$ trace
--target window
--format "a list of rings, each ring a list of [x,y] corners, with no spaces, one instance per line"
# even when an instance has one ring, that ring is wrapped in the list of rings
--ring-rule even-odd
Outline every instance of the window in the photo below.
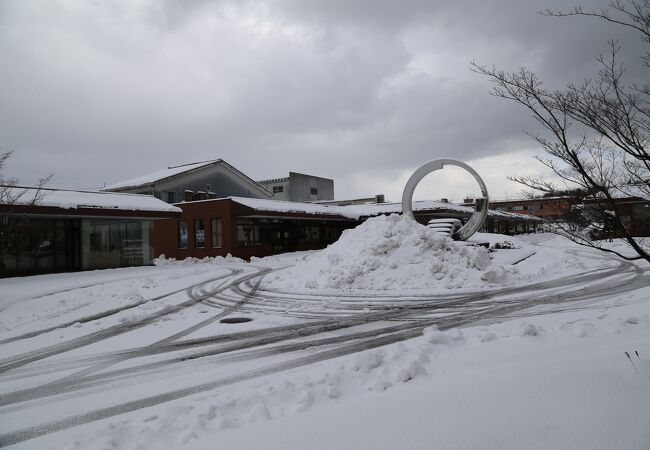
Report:
[[[321,239],[321,234],[319,225],[300,225],[300,231],[299,244],[315,244],[320,243]]]
[[[176,196],[174,191],[166,191],[163,193],[163,197],[162,199],[168,203],[175,203],[176,201]]]
[[[318,195],[318,188],[316,187],[311,187],[310,190],[310,194],[313,195]]]
[[[211,221],[211,232],[212,236],[211,244],[212,242],[212,247],[217,248],[222,248],[222,223],[221,219],[217,218],[213,218]]]
[[[272,235],[271,224],[263,220],[240,220],[236,222],[237,234],[237,238],[239,246],[272,245]]]
[[[178,227],[179,232],[178,237],[179,235],[178,247],[184,249],[184,248],[188,248],[188,226],[187,221],[179,221],[179,229]]]
[[[195,242],[195,248],[205,248],[205,232],[203,219],[194,219]]]
[[[254,245],[255,239],[253,221],[251,220],[241,220],[237,222],[237,239],[240,246],[250,246]]]
[[[282,193],[283,191],[284,186],[280,185],[281,186],[273,186],[272,190],[274,194],[275,193]]]
[[[516,205],[512,207],[512,211],[521,211],[525,210],[525,207],[522,205]]]

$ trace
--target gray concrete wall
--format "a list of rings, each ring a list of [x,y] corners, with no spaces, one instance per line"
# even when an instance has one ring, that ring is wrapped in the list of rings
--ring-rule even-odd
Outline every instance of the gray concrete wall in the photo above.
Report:
[[[274,193],[272,199],[277,200],[291,201],[290,194],[290,180],[280,179],[277,181],[260,182],[261,186],[262,185],[270,191]],[[273,187],[282,186],[284,192],[273,192]]]
[[[289,175],[290,181],[289,192],[289,199],[292,201],[306,201],[329,200],[334,200],[334,181],[330,179],[308,175],[292,172]],[[317,188],[317,194],[311,194],[311,188]]]

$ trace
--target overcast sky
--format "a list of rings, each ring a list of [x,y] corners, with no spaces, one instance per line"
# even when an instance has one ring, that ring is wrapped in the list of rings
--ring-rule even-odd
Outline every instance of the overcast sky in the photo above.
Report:
[[[2,0],[0,4],[0,149],[15,151],[6,171],[28,185],[43,175],[54,173],[51,187],[95,188],[178,164],[221,158],[255,179],[280,177],[294,171],[334,178],[337,199],[384,193],[389,200],[399,200],[406,179],[422,162],[447,155],[470,163],[483,175],[493,198],[516,197],[521,188],[505,179],[507,175],[541,173],[541,166],[530,157],[537,149],[522,131],[535,129],[531,116],[516,105],[489,95],[490,82],[469,70],[470,60],[511,70],[523,65],[539,73],[551,88],[590,76],[597,69],[596,57],[607,50],[607,39],[620,38],[629,64],[634,64],[642,46],[638,37],[592,18],[545,18],[536,11],[572,5],[565,0],[417,1],[373,0],[182,1]],[[447,170],[427,177],[415,195],[420,198],[460,198],[477,190],[470,178],[459,171]],[[586,9],[606,6],[600,0],[582,1]]]

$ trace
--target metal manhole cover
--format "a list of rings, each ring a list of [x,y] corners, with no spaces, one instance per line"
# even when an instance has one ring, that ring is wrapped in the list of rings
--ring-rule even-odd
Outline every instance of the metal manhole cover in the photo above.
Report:
[[[220,323],[231,324],[243,323],[252,321],[252,318],[246,317],[232,317],[228,318],[225,318],[221,320],[220,319]]]

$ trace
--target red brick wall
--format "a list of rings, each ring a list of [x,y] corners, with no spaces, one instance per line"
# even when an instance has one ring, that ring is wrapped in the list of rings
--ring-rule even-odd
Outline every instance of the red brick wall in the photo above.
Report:
[[[202,258],[208,256],[224,256],[229,253],[233,254],[236,243],[235,225],[231,213],[232,202],[228,199],[220,199],[210,201],[192,202],[176,205],[183,209],[180,220],[185,220],[188,224],[189,241],[187,250],[178,248],[178,220],[159,220],[154,223],[154,253],[156,257],[163,253],[169,258],[183,259],[187,257],[193,257]],[[222,248],[214,248],[212,241],[211,219],[218,218],[222,220]],[[194,219],[203,219],[205,232],[205,248],[196,248],[195,241]]]
[[[157,258],[162,253],[170,258],[183,259],[189,257],[203,258],[207,256],[224,256],[228,254],[248,260],[252,257],[262,257],[279,253],[270,245],[239,246],[236,233],[236,221],[238,216],[249,216],[253,213],[259,216],[274,216],[278,213],[260,211],[256,212],[249,208],[234,202],[229,199],[209,200],[176,204],[183,210],[180,219],[168,220],[159,220],[154,223],[154,253]],[[222,248],[213,248],[211,240],[211,218],[220,218],[222,222]],[[196,248],[195,241],[194,219],[203,218],[205,231],[205,248]],[[187,221],[189,238],[187,249],[178,249],[179,220]],[[286,251],[313,250],[323,248],[325,244],[293,244]],[[288,219],[299,219],[306,217],[300,213],[281,213]],[[339,222],[345,228],[356,227],[357,221],[350,221]],[[322,216],[322,220],[333,220],[327,216]]]

